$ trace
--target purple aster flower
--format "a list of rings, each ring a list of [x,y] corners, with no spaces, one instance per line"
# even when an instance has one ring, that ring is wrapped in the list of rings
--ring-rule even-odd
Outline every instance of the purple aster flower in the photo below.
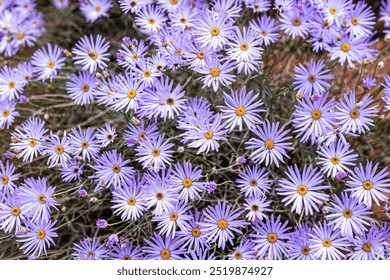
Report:
[[[236,61],[237,65],[237,72],[241,73],[243,69],[245,74],[247,75],[257,70],[261,62],[263,50],[261,47],[262,41],[261,37],[258,37],[255,31],[250,28],[248,30],[244,27],[242,32],[239,27],[236,27],[231,39],[228,50],[227,49],[227,54],[231,60]]]
[[[238,177],[236,180],[237,186],[240,190],[240,192],[245,194],[246,197],[256,196],[259,197],[265,196],[263,195],[270,190],[270,185],[272,181],[267,178],[269,174],[265,168],[259,169],[257,165],[251,166],[245,166],[245,173],[239,172]]]
[[[97,185],[94,191],[100,190],[100,183],[101,181],[105,182],[105,187],[109,188],[111,185],[115,188],[119,187],[124,184],[128,178],[132,178],[134,174],[134,170],[131,166],[124,166],[130,162],[130,159],[124,160],[122,158],[122,153],[118,152],[115,149],[111,151],[106,151],[101,154],[95,158],[96,165],[88,165],[95,170],[94,175],[88,177],[91,179],[94,179]]]
[[[140,117],[146,116],[150,119],[160,117],[165,121],[167,118],[172,119],[182,111],[185,109],[184,103],[185,99],[182,97],[185,95],[185,91],[182,91],[182,87],[179,83],[174,89],[173,86],[173,81],[168,78],[163,78],[156,80],[153,88],[146,88],[146,93],[142,101],[142,106],[139,113]]]
[[[349,0],[327,0],[329,1],[325,1],[321,2],[321,11],[324,15],[326,21],[331,25],[334,23],[339,26],[341,25],[341,20],[346,16],[347,16],[349,9]]]
[[[223,136],[228,130],[224,128],[226,123],[221,124],[222,114],[217,114],[207,113],[207,118],[203,119],[203,122],[198,124],[198,127],[194,127],[194,128],[181,135],[183,138],[182,142],[187,142],[191,140],[193,141],[187,145],[189,146],[187,147],[198,148],[197,155],[203,152],[207,154],[210,150],[213,151],[218,151],[220,146],[221,145],[217,142],[223,140],[227,139]]]
[[[285,240],[288,238],[288,234],[286,232],[291,228],[287,226],[287,220],[283,225],[280,221],[280,217],[279,215],[275,221],[273,213],[272,214],[270,219],[266,219],[265,223],[259,223],[253,226],[255,233],[251,233],[250,236],[254,244],[253,248],[256,252],[256,256],[262,259],[270,259],[268,260],[282,259],[283,255],[287,256],[287,248]]]
[[[92,23],[98,19],[99,18],[103,17],[107,17],[109,16],[108,12],[113,6],[113,4],[111,0],[92,0],[84,1],[86,2],[80,0],[80,9],[82,13],[85,17],[87,21],[88,22]]]
[[[96,137],[96,133],[95,133],[93,128],[89,127],[84,132],[80,127],[72,129],[73,134],[70,135],[70,143],[73,149],[73,155],[78,156],[81,154],[83,161],[87,160],[90,161],[91,159],[96,157],[98,153],[100,148],[97,141]]]
[[[348,94],[344,94],[345,104],[341,99],[336,106],[337,110],[335,113],[336,118],[338,121],[340,126],[340,130],[345,133],[352,132],[364,133],[370,130],[369,127],[374,125],[374,121],[371,119],[378,115],[378,105],[367,107],[374,101],[372,96],[367,95],[359,102],[356,101],[355,92],[353,91]]]
[[[23,253],[27,255],[30,254],[40,257],[44,252],[45,256],[47,253],[47,249],[51,247],[51,245],[56,246],[53,238],[58,237],[57,232],[54,232],[58,229],[53,227],[56,224],[57,220],[53,221],[47,220],[49,221],[39,221],[35,223],[28,221],[24,221],[28,229],[27,231],[21,234],[17,234],[16,237],[18,238],[17,241],[24,243],[20,248],[22,250],[24,249]]]
[[[97,67],[103,68],[109,66],[105,63],[109,61],[109,55],[108,51],[110,46],[108,42],[99,34],[98,34],[95,41],[92,35],[88,36],[85,36],[78,41],[75,47],[72,51],[75,55],[74,59],[76,65],[80,64],[83,66],[83,70],[88,70],[92,73],[96,72]]]
[[[67,167],[62,168],[60,169],[61,173],[62,180],[65,182],[78,181],[80,180],[81,176],[83,173],[83,168],[85,165],[85,163],[80,162],[76,160],[73,160],[68,163]]]
[[[31,62],[33,67],[33,72],[38,75],[37,79],[44,81],[48,79],[52,81],[53,77],[57,75],[58,71],[65,65],[66,57],[64,57],[61,49],[56,45],[52,46],[51,44],[47,44],[47,50],[43,47],[38,50],[33,54],[31,58]]]
[[[173,28],[183,31],[190,29],[192,29],[196,26],[198,13],[196,9],[194,9],[188,5],[180,5],[179,7],[170,13],[169,14],[169,18]]]
[[[100,237],[95,238],[95,237],[92,239],[88,237],[78,243],[80,244],[74,244],[74,249],[76,252],[72,254],[72,255],[74,259],[85,260],[98,260],[103,259],[107,257],[108,250],[105,248],[104,244],[99,244],[100,242]]]
[[[254,196],[255,197],[246,198],[246,202],[244,204],[245,210],[250,211],[246,214],[246,218],[254,224],[255,224],[264,219],[268,219],[264,212],[272,212],[272,211],[269,207],[271,203],[271,201],[267,201],[267,197],[263,196],[262,197],[258,197]]]
[[[58,9],[62,10],[68,8],[69,6],[69,0],[52,0],[53,5]]]
[[[229,254],[229,259],[232,260],[255,260],[256,258],[254,247],[254,244],[251,239],[243,238],[238,246],[235,247],[233,252]]]
[[[139,74],[141,78],[141,82],[144,83],[144,86],[152,87],[158,77],[162,75],[158,70],[154,68],[153,62],[150,57],[146,58],[140,59],[136,65],[137,66],[134,70]]]
[[[5,100],[0,102],[0,129],[4,129],[4,128],[8,129],[13,123],[16,117],[20,115],[16,110],[16,102],[11,100]]]
[[[384,27],[390,27],[390,0],[384,0],[386,1],[381,1],[380,14],[380,16],[379,21],[383,21],[384,23]]]
[[[209,193],[213,193],[217,188],[217,184],[213,181],[211,181],[205,184],[207,188],[207,192]]]
[[[130,147],[147,139],[148,138],[152,139],[157,138],[159,134],[158,132],[158,128],[155,122],[149,122],[148,126],[147,124],[146,126],[144,119],[142,119],[133,124],[131,123],[128,124],[124,134],[124,139],[128,141],[127,146]]]
[[[299,172],[298,166],[294,165],[293,167],[288,167],[286,174],[289,179],[281,179],[279,182],[279,186],[276,190],[278,195],[280,195],[284,197],[282,201],[286,206],[294,202],[291,211],[295,211],[297,214],[301,214],[303,209],[306,215],[313,215],[313,210],[319,212],[318,204],[320,205],[328,200],[328,195],[321,192],[323,190],[330,189],[330,185],[323,185],[324,181],[323,174],[318,172],[318,168],[313,168],[309,165],[304,165],[303,170]]]
[[[294,79],[293,85],[295,85],[294,90],[297,90],[305,95],[310,96],[315,93],[323,94],[330,85],[330,84],[324,80],[328,80],[333,79],[333,75],[329,74],[330,69],[324,69],[325,65],[323,59],[316,62],[311,59],[306,69],[303,65],[299,64],[294,69],[296,73]]]
[[[108,123],[105,124],[105,129],[104,127],[98,128],[96,136],[101,147],[105,147],[109,145],[111,143],[113,143],[117,135],[116,132],[116,128]]]
[[[69,139],[65,131],[62,139],[57,135],[59,134],[51,134],[46,143],[46,145],[43,150],[43,153],[49,155],[48,160],[48,164],[49,168],[51,168],[55,166],[59,163],[60,163],[62,167],[66,168],[68,164],[71,160],[71,156],[70,155],[72,151],[69,143]]]
[[[24,77],[24,81],[27,86],[35,76],[35,75],[33,72],[33,66],[31,62],[22,62],[18,64],[17,68],[20,73],[20,76]],[[24,96],[20,96],[19,99],[28,99]],[[26,103],[28,102],[23,102]]]
[[[124,109],[127,113],[130,109],[136,111],[139,109],[139,108],[145,94],[144,87],[143,83],[141,83],[141,78],[139,74],[132,71],[126,73],[123,75],[118,75],[113,86],[115,90],[114,100],[115,100],[112,106],[115,110],[120,110]]]
[[[228,86],[234,81],[235,77],[233,74],[227,74],[235,68],[234,64],[230,60],[226,60],[223,65],[220,60],[215,56],[211,58],[205,58],[205,64],[202,68],[197,68],[196,71],[200,73],[206,75],[199,78],[203,83],[203,88],[213,85],[212,86],[215,93],[218,89],[219,85]]]
[[[311,144],[315,144],[318,138],[327,134],[328,131],[333,128],[334,122],[334,114],[333,112],[335,104],[335,100],[333,96],[327,103],[326,101],[329,95],[328,93],[321,95],[317,101],[311,101],[308,95],[305,95],[302,100],[297,100],[300,105],[295,105],[295,110],[293,114],[293,124],[298,137],[301,137],[302,143],[306,143],[310,139]]]
[[[363,47],[365,47],[365,41],[360,38],[347,35],[340,40],[335,42],[334,46],[328,49],[332,53],[331,60],[337,59],[342,66],[346,60],[351,68],[354,62],[361,62],[360,57]]]
[[[79,72],[79,74],[71,74],[70,81],[66,83],[66,88],[67,92],[74,102],[78,105],[83,105],[90,104],[94,101],[95,97],[95,90],[97,82],[98,81],[95,75],[86,71]]]
[[[170,165],[172,161],[172,155],[175,151],[169,150],[175,145],[168,140],[163,141],[165,136],[164,134],[152,139],[148,138],[141,142],[139,147],[136,148],[136,154],[137,158],[136,160],[142,164],[143,168],[148,168],[157,171],[166,167],[166,164]]]
[[[16,194],[22,205],[24,205],[24,215],[30,219],[34,223],[41,221],[46,222],[50,220],[50,216],[53,209],[58,210],[56,206],[60,205],[53,197],[56,188],[51,186],[47,187],[47,179],[44,177],[40,178],[40,177],[36,179],[32,178],[27,178],[19,188]]]
[[[287,246],[288,249],[287,252],[288,259],[293,260],[313,260],[313,251],[311,250],[312,242],[310,241],[310,237],[309,233],[313,235],[313,229],[309,228],[307,224],[301,224],[303,225],[298,225],[294,227],[294,231],[290,234]]]
[[[232,205],[225,202],[218,201],[217,205],[213,208],[210,204],[204,211],[205,216],[204,221],[205,222],[199,223],[205,233],[208,237],[207,242],[213,243],[218,242],[217,247],[224,249],[228,240],[231,245],[235,244],[233,242],[234,234],[243,234],[239,228],[244,227],[249,223],[239,219],[243,212],[243,210],[239,208],[232,210]]]
[[[372,166],[372,162],[368,162],[365,167],[359,162],[359,167],[355,167],[353,172],[350,175],[350,179],[346,182],[346,186],[350,188],[346,190],[352,192],[352,197],[358,197],[358,203],[363,202],[367,207],[371,208],[372,204],[372,199],[379,206],[381,201],[388,202],[388,197],[389,196],[385,195],[390,193],[390,178],[385,178],[389,176],[390,172],[387,172],[387,168],[382,169],[377,173],[379,163],[375,164],[375,166]]]
[[[212,9],[216,14],[216,16],[223,14],[226,14],[230,19],[236,18],[240,16],[239,14],[240,12],[243,8],[242,7],[237,1],[233,0],[216,0],[212,2],[211,3]]]
[[[5,165],[0,159],[0,179],[1,177],[0,186],[0,194],[8,194],[13,193],[16,187],[15,180],[16,182],[21,174],[22,173],[16,173],[15,175],[15,169],[14,165],[7,160]]]
[[[245,4],[247,8],[252,9],[253,12],[256,13],[268,12],[271,8],[271,1],[269,0],[244,0]]]
[[[132,242],[127,239],[124,240],[126,241],[122,241],[119,245],[115,246],[112,247],[113,251],[108,252],[109,259],[114,260],[143,260],[143,256],[140,245],[134,246]]]
[[[119,0],[120,9],[125,13],[135,13],[139,11],[143,6],[150,4],[150,1],[148,0],[144,1],[130,0]]]
[[[351,7],[348,17],[351,18],[347,25],[348,31],[350,33],[357,37],[368,37],[372,35],[372,31],[376,22],[376,18],[373,12],[371,7],[363,1],[359,1]]]
[[[47,138],[44,134],[49,130],[44,128],[45,122],[37,118],[33,117],[24,122],[20,128],[15,130],[17,131],[11,134],[17,139],[15,143],[11,143],[12,149],[17,152],[17,157],[19,158],[23,157],[23,161],[28,161],[32,162],[33,158],[37,156],[42,153],[43,145]]]
[[[281,23],[280,27],[287,35],[291,36],[293,41],[297,37],[305,38],[309,33],[310,28],[311,24],[310,22],[311,18],[311,12],[309,8],[303,12],[297,9],[293,9],[293,11],[286,13],[281,13],[279,19]]]
[[[197,35],[196,41],[202,44],[202,47],[212,48],[215,52],[218,49],[223,49],[232,33],[233,29],[232,22],[227,14],[223,13],[216,16],[215,13],[206,10],[205,12],[199,15],[198,21],[195,27],[194,34]]]
[[[155,208],[152,213],[156,216],[162,215],[164,212],[168,212],[174,208],[174,204],[179,201],[178,198],[178,189],[172,188],[172,184],[170,178],[172,171],[170,166],[168,169],[162,169],[161,174],[157,173],[151,172],[145,175],[146,177],[147,184],[144,195],[144,198],[146,202],[146,207],[149,209],[155,206]]]
[[[243,129],[243,122],[247,126],[249,130],[252,130],[257,124],[261,123],[261,117],[257,114],[267,111],[260,107],[264,104],[261,99],[258,99],[260,93],[253,95],[253,90],[246,92],[246,88],[242,86],[240,92],[231,90],[231,96],[224,92],[224,100],[226,105],[220,106],[222,113],[222,119],[227,119],[224,121],[228,123],[231,132],[237,125],[240,131],[244,130]]]
[[[112,195],[113,199],[111,202],[114,204],[110,207],[115,211],[113,213],[116,215],[120,215],[121,219],[125,221],[129,221],[130,220],[135,221],[139,219],[146,209],[145,207],[146,203],[144,197],[144,193],[141,189],[141,186],[144,182],[143,178],[142,180],[129,179],[126,184],[123,185],[112,190]]]
[[[268,166],[274,163],[279,168],[279,161],[284,163],[283,156],[289,158],[286,151],[293,150],[292,143],[287,141],[293,137],[291,136],[287,136],[291,129],[285,129],[286,125],[281,126],[279,130],[280,123],[271,123],[267,120],[253,130],[257,138],[252,138],[246,143],[247,147],[244,149],[255,149],[249,157],[256,163],[261,163],[265,160],[265,165]]]
[[[132,71],[130,70],[137,64],[140,59],[141,58],[145,58],[146,56],[148,47],[145,44],[143,40],[137,41],[134,45],[131,41],[129,37],[126,37],[121,40],[125,43],[121,45],[121,47],[117,53],[117,61],[120,66],[128,71]]]
[[[260,16],[257,20],[257,22],[253,20],[250,24],[251,27],[257,32],[259,37],[263,39],[264,46],[268,46],[275,42],[280,38],[280,34],[278,32],[280,28],[279,24],[276,20],[269,16]]]
[[[184,258],[181,255],[185,253],[182,245],[183,241],[178,238],[174,238],[173,239],[171,235],[167,235],[164,240],[159,234],[155,233],[149,240],[144,241],[148,244],[141,249],[145,254],[145,260],[180,260]]]
[[[354,150],[350,150],[350,144],[343,141],[340,139],[333,142],[329,145],[321,145],[317,153],[319,156],[318,160],[318,164],[321,165],[321,171],[328,177],[335,178],[339,172],[352,172],[349,167],[355,166],[355,162],[358,157]]]
[[[187,253],[195,252],[199,254],[200,252],[209,248],[209,244],[207,241],[207,236],[204,231],[200,224],[204,222],[204,214],[199,212],[197,208],[195,208],[195,212],[193,215],[193,219],[189,219],[189,225],[182,230],[177,232],[177,236],[180,237],[183,242],[183,248],[187,248]]]
[[[200,170],[196,165],[194,168],[190,162],[184,161],[182,165],[177,163],[174,167],[173,173],[171,177],[172,185],[176,188],[181,189],[180,193],[179,198],[185,202],[191,201],[196,198],[200,200],[201,198],[200,193],[205,190],[204,183],[202,182],[197,182],[197,180],[201,178],[202,174],[202,170]]]
[[[145,33],[158,32],[163,28],[167,19],[164,15],[164,14],[163,10],[156,7],[152,5],[148,5],[143,7],[142,7],[138,13],[137,11],[137,15],[135,19],[135,22],[140,29]]]
[[[22,221],[24,222],[26,219],[25,215],[25,211],[26,206],[22,204],[20,200],[14,195],[10,196],[4,196],[4,201],[0,205],[0,229],[4,230],[5,233],[11,232],[15,228],[16,233],[18,231]]]
[[[309,233],[310,241],[312,244],[310,248],[313,252],[312,259],[331,260],[336,260],[345,259],[345,254],[348,250],[349,243],[346,237],[342,237],[341,233],[339,229],[335,229],[335,225],[330,225],[324,220],[323,224],[319,223],[314,225],[312,233]]]
[[[95,86],[94,91],[94,96],[98,104],[106,107],[111,106],[114,104],[115,100],[114,98],[116,94],[115,86],[116,82],[116,76],[111,74],[109,78],[105,78],[104,76],[100,77],[100,78]]]
[[[190,226],[189,222],[191,221],[192,217],[187,212],[192,206],[187,204],[183,202],[178,202],[173,205],[173,208],[168,210],[168,212],[163,212],[162,215],[153,217],[151,222],[158,222],[156,229],[157,231],[159,228],[159,234],[164,235],[171,235],[173,239],[176,234],[176,230],[177,226],[183,232],[187,230]]]
[[[329,221],[329,225],[335,224],[334,229],[340,229],[341,235],[348,237],[352,237],[355,235],[359,235],[368,230],[366,226],[370,225],[369,221],[373,220],[367,215],[374,214],[364,205],[358,203],[358,197],[351,197],[345,192],[341,192],[341,201],[338,196],[334,195],[332,197],[333,201],[329,207],[327,207],[327,211],[332,212],[326,215],[326,219]]]
[[[367,77],[362,79],[363,87],[368,90],[369,89],[370,89],[376,86],[377,85],[377,81],[376,81],[375,77],[371,76],[367,76]]]
[[[0,75],[0,101],[1,103],[6,100],[13,100],[17,98],[18,98],[19,94],[22,94],[25,84],[24,78],[21,76],[19,72],[12,68],[6,65],[1,68]]]
[[[108,227],[108,222],[104,219],[100,219],[96,220],[96,225],[99,229],[103,229]]]
[[[360,234],[356,235],[354,239],[350,239],[353,247],[353,251],[348,256],[350,260],[377,260],[386,259],[383,251],[382,246],[384,239],[382,232],[378,230],[377,225],[373,224],[367,233],[364,232]]]

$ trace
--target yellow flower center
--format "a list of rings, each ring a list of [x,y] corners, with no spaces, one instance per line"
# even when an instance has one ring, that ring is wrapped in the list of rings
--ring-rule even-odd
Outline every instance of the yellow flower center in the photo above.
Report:
[[[133,99],[136,95],[136,91],[134,90],[129,90],[127,94],[127,96],[131,99]]]
[[[247,110],[243,107],[238,107],[236,110],[236,115],[241,117],[245,115],[246,111]]]
[[[63,147],[61,145],[57,145],[59,146],[56,146],[55,150],[57,154],[62,154],[64,151]]]
[[[352,217],[353,214],[351,210],[347,209],[343,212],[344,217],[348,218]]]
[[[197,54],[197,57],[200,59],[204,59],[204,52],[203,51],[199,51]]]
[[[371,190],[373,187],[373,183],[371,181],[367,180],[363,182],[363,188],[366,190]]]
[[[2,113],[3,117],[8,117],[10,113],[9,112],[8,110],[4,110]]]
[[[354,25],[357,25],[359,22],[358,18],[354,17],[351,19],[351,23]]]
[[[149,21],[149,22],[151,25],[155,24],[156,20],[154,18],[150,18]]]
[[[173,98],[169,98],[166,100],[166,104],[169,105],[173,105],[174,103],[174,99]]]
[[[94,52],[90,52],[89,55],[92,59],[96,60],[98,58],[98,54],[97,53],[93,51]]]
[[[204,135],[206,139],[211,139],[213,136],[213,132],[209,130],[210,131],[207,131]]]
[[[87,149],[89,145],[88,142],[84,141],[81,143],[82,150],[83,149]]]
[[[267,238],[270,243],[275,243],[278,239],[277,235],[274,233],[269,233]]]
[[[170,250],[166,249],[163,249],[160,254],[163,259],[169,259],[171,255]]]
[[[269,139],[269,141],[268,139],[265,143],[265,147],[268,149],[273,149],[275,144],[274,141],[273,141]]]
[[[138,60],[139,56],[137,54],[133,54],[132,57],[133,60]]]
[[[220,220],[219,220],[217,224],[218,228],[223,230],[227,228],[228,224],[226,220],[222,219]]]
[[[191,233],[193,237],[199,237],[201,233],[201,232],[199,228],[193,228]]]
[[[42,204],[46,203],[46,196],[44,194],[40,194],[38,197],[38,201]]]
[[[322,24],[322,28],[324,29],[329,27],[329,23],[326,21],[325,20]]]
[[[178,0],[170,0],[171,4],[175,5],[176,4],[178,3]]]
[[[259,210],[259,206],[257,204],[253,204],[251,208],[251,210],[255,212]]]
[[[158,200],[162,200],[164,198],[164,194],[160,192],[159,191],[156,195],[156,199]]]
[[[331,7],[333,8],[329,8],[331,9],[329,10],[332,15],[334,15],[337,11],[338,10],[334,7]]]
[[[7,176],[3,176],[1,180],[2,184],[4,185],[8,183],[9,179]]]
[[[153,148],[152,155],[156,157],[160,155],[160,150],[156,148],[154,150]]]
[[[243,51],[247,51],[249,46],[247,45],[249,44],[244,43],[242,45],[241,43],[240,49]]]
[[[55,64],[54,61],[49,61],[47,66],[49,66],[47,67],[51,69],[54,68]]]
[[[185,178],[183,181],[183,185],[185,188],[189,188],[192,184],[192,180],[189,178]]]
[[[322,241],[324,247],[330,247],[331,245],[331,241],[328,239],[324,239],[323,242]]]
[[[253,187],[257,186],[257,180],[253,179],[250,181],[250,185]]]
[[[43,239],[45,236],[46,235],[44,230],[38,230],[37,235],[38,239]]]
[[[367,242],[363,244],[362,247],[363,251],[368,252],[372,251],[371,250],[371,244],[368,242]]]
[[[242,257],[242,253],[237,251],[234,253],[234,258],[238,260],[240,260]]]
[[[180,23],[184,24],[185,22],[186,24],[186,19],[185,18],[181,18],[180,21]]]
[[[11,89],[15,87],[15,82],[11,81],[12,82],[9,82],[8,86],[10,87],[8,88],[12,88]]]
[[[174,212],[170,214],[170,220],[175,221],[178,219],[178,214]]]
[[[351,110],[350,113],[350,117],[353,119],[355,119],[359,117],[359,111],[355,109],[353,110]]]
[[[20,40],[22,40],[24,38],[24,34],[22,33],[18,33],[17,35],[17,39]]]
[[[213,68],[210,70],[210,74],[214,77],[215,77],[219,76],[220,72],[221,71],[217,68]]]
[[[136,204],[136,199],[134,198],[129,198],[127,202],[128,204],[128,205],[132,206]]]
[[[88,257],[92,256],[96,253],[93,251],[89,251],[87,255],[88,255]]]
[[[215,27],[211,29],[210,32],[212,36],[215,36],[219,35],[219,31],[220,32],[218,28]]]
[[[319,110],[313,110],[312,113],[312,118],[315,120],[317,120],[321,118],[322,114]]]
[[[332,164],[336,165],[337,164],[339,163],[339,158],[337,156],[333,156],[331,159]]]
[[[83,84],[81,88],[81,89],[83,92],[87,92],[89,90],[89,86],[87,84]]]
[[[29,142],[29,144],[31,147],[35,147],[37,143],[36,144],[36,140],[31,139]]]
[[[149,70],[145,70],[147,71],[144,71],[144,77],[148,78],[151,77],[151,72]]]
[[[122,168],[118,165],[114,165],[112,168],[112,171],[116,173],[119,173],[121,169]]]
[[[307,192],[308,191],[306,186],[304,185],[300,185],[297,190],[300,195],[305,195]]]
[[[121,259],[126,260],[131,260],[131,257],[127,255],[126,255]]]
[[[308,255],[310,251],[310,248],[307,246],[303,246],[305,247],[302,247],[301,251],[304,255]]]
[[[294,18],[292,22],[294,26],[299,26],[301,24],[301,20],[298,18]]]
[[[20,208],[16,206],[11,209],[11,214],[14,216],[18,216],[20,212]]]
[[[263,31],[262,30],[261,35],[265,37],[267,34],[267,32],[266,31]]]
[[[96,7],[95,5],[95,10],[96,12],[100,12],[101,8],[98,4]]]
[[[345,43],[341,45],[341,50],[345,52],[348,52],[350,49],[350,45],[346,43]]]
[[[315,75],[311,75],[308,77],[308,81],[312,83],[314,83],[316,80],[316,76]]]
[[[138,135],[140,139],[141,139],[145,140],[146,138],[146,134],[144,132],[140,132],[142,133],[138,133],[140,134]]]

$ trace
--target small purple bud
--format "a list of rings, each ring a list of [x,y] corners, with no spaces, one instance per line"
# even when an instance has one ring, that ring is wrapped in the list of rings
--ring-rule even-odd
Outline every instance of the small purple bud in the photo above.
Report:
[[[216,190],[217,186],[217,185],[214,181],[210,181],[209,183],[208,181],[207,188],[208,192],[211,193],[212,193]]]
[[[78,191],[80,197],[83,198],[87,196],[87,191],[84,189],[80,189],[79,192]]]
[[[137,139],[133,138],[135,137],[131,137],[127,139],[128,144],[129,146],[133,146],[133,145],[137,144]]]
[[[107,243],[105,244],[109,247],[112,247],[118,244],[119,240],[118,236],[117,234],[113,234],[111,235],[107,238],[105,242]]]
[[[26,96],[22,95],[20,96],[19,97],[19,102],[23,104],[25,104],[29,102],[29,100]]]
[[[131,44],[131,39],[128,37],[124,37],[122,40],[125,45],[126,43],[126,46],[131,47],[132,43]]]
[[[341,180],[347,177],[347,172],[339,171],[336,176],[337,178],[337,179]]]
[[[4,154],[4,157],[7,159],[12,159],[14,156],[14,154],[8,151]]]
[[[122,62],[126,60],[126,58],[124,54],[122,53],[117,53],[117,55],[116,56],[118,61],[122,61]]]
[[[108,225],[107,221],[104,219],[99,219],[96,221],[96,225],[97,227],[102,229],[107,227]]]
[[[238,157],[236,161],[237,161],[237,164],[242,164],[246,163],[246,158],[243,156],[239,156],[241,157]]]

